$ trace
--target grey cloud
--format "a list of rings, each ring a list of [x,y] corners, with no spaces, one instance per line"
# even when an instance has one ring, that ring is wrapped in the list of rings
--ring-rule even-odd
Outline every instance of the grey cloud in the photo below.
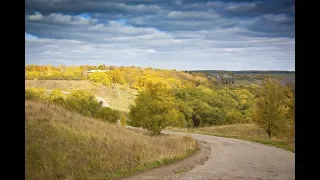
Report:
[[[210,12],[201,12],[191,11],[187,12],[171,11],[173,12],[169,12],[167,16],[168,16],[169,19],[179,19],[196,20],[212,20],[216,19],[220,17],[218,14]]]
[[[285,14],[265,14],[267,15],[263,15],[263,19],[264,18],[269,21],[277,22],[281,23],[282,22],[286,22],[291,21],[294,19],[290,17]]]
[[[154,13],[161,8],[157,5],[134,4],[130,5],[116,1],[117,2],[103,1],[88,1],[76,0],[58,1],[56,2],[48,1],[26,0],[26,7],[29,12],[36,11],[41,11],[46,14],[54,12],[74,13],[91,12],[104,12],[108,11],[111,12],[146,13]]]
[[[81,1],[77,0],[57,1],[44,1],[26,0],[26,13],[25,18],[26,32],[32,35],[26,34],[26,64],[48,64],[59,65],[98,64],[148,66],[162,68],[191,69],[263,69],[294,70],[295,52],[294,26],[295,19],[292,7],[288,0],[278,1],[270,0],[266,1],[223,1],[185,0],[181,1],[163,0],[127,0],[119,1],[115,0],[105,1],[101,0]],[[80,13],[88,13],[91,18],[87,19],[80,17]],[[39,38],[33,38],[33,34]]]
[[[226,8],[227,10],[234,11],[247,11],[253,9],[257,7],[257,4],[255,3],[251,3],[242,2],[238,3],[228,3],[227,7]]]

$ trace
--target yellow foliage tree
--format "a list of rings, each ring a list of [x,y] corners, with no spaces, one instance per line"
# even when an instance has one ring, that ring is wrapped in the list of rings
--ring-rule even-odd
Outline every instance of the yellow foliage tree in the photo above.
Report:
[[[289,124],[287,116],[289,108],[286,103],[286,96],[284,87],[279,83],[272,79],[268,78],[264,80],[263,86],[262,95],[256,102],[254,110],[252,114],[254,122],[262,128],[268,133],[269,137],[280,135],[282,135],[286,132],[286,128]]]
[[[105,73],[101,72],[97,72],[89,74],[89,80],[91,80],[91,81],[100,83],[108,87],[112,86],[111,85],[111,76]]]

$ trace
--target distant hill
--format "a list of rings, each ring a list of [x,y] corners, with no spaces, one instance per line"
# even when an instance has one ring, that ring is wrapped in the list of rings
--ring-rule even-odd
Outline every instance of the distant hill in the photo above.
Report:
[[[236,71],[220,70],[191,70],[193,71],[189,71],[187,72],[192,72],[207,73],[216,74],[220,73],[224,73],[228,72],[238,74],[295,74],[295,71],[283,71],[267,70],[266,71],[260,70],[246,70]]]

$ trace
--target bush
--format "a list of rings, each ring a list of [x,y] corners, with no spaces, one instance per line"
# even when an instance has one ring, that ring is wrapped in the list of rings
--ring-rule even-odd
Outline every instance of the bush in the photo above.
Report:
[[[120,122],[121,126],[126,126],[127,125],[126,121],[127,123],[127,118],[124,113],[121,113],[120,118]]]
[[[47,100],[47,96],[45,94],[45,89],[41,88],[26,88],[25,91],[25,99],[30,100]]]
[[[95,117],[105,120],[112,123],[116,123],[119,118],[120,118],[120,114],[117,110],[113,110],[109,107],[103,107],[101,108],[96,112]]]
[[[228,124],[232,124],[243,123],[247,120],[245,118],[241,113],[241,112],[236,110],[232,110],[232,111],[227,112],[227,120]]]
[[[56,103],[58,104],[65,105],[66,102],[63,94],[61,90],[57,89],[56,89],[52,90],[52,91],[48,98],[50,102]]]
[[[102,102],[98,102],[93,94],[87,91],[83,90],[75,90],[68,94],[65,99],[61,90],[57,89],[52,90],[51,94],[48,96],[45,95],[45,89],[39,88],[26,88],[26,92],[25,95],[26,99],[31,100],[43,100],[48,101],[52,103],[59,104],[65,107],[76,111],[86,116],[96,117],[105,120],[109,122],[115,123],[120,117],[119,111],[111,109],[110,107],[103,107]]]
[[[68,94],[66,100],[67,106],[73,109],[74,109],[84,115],[93,116],[95,115],[100,108],[102,108],[102,103],[97,101],[94,95],[89,92],[90,91],[82,90],[75,90]]]

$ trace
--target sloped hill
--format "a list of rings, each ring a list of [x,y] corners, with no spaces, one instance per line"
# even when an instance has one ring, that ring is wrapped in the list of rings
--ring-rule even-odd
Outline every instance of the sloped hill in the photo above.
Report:
[[[42,102],[26,101],[25,109],[26,113],[26,179],[116,179],[121,176],[128,175],[134,172],[156,166],[174,159],[183,157],[189,154],[197,148],[197,142],[189,137],[166,135],[155,137],[148,136],[117,125],[108,123],[95,119],[84,117],[76,113],[68,111],[62,107]]]

